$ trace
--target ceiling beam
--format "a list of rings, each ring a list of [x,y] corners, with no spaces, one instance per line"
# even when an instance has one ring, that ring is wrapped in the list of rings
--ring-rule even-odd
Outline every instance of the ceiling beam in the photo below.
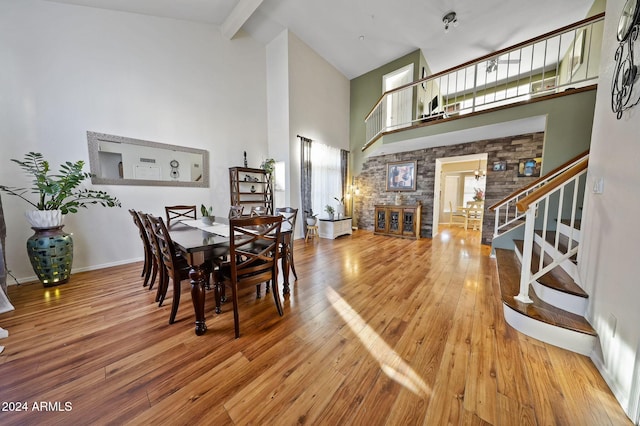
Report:
[[[221,28],[223,36],[230,40],[235,36],[242,26],[251,16],[264,0],[240,0],[229,15],[222,24]]]

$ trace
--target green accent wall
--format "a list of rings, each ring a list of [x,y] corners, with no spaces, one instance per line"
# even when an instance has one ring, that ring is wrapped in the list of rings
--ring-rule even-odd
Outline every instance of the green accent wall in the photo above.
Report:
[[[385,65],[351,80],[350,85],[350,147],[352,166],[356,166],[351,170],[359,171],[364,158],[361,149],[365,142],[365,119],[382,95],[382,77],[387,74],[410,64],[414,64],[414,81],[420,79],[422,67],[425,67],[428,76],[431,73],[422,53],[421,50],[416,50]]]

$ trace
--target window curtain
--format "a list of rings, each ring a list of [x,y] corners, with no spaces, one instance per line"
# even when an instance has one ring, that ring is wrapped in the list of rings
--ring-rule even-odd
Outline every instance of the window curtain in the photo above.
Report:
[[[341,197],[338,198],[344,198],[345,207],[347,202],[346,196],[349,192],[347,187],[348,171],[349,151],[344,150],[340,150],[341,166]]]
[[[311,160],[311,146],[312,140],[298,135],[301,142],[301,170],[300,174],[301,178],[301,204],[303,216],[306,220],[307,213],[304,212],[311,212],[312,207],[311,194],[311,185],[312,181],[311,170],[312,165]],[[305,219],[303,222],[303,235],[306,235],[307,231],[307,225]]]
[[[325,208],[328,204],[335,208],[338,202],[334,198],[340,199],[342,195],[341,168],[341,160],[340,149],[336,148],[317,142],[313,142],[311,146],[312,170],[311,204],[315,214],[320,212],[320,217],[328,217]]]

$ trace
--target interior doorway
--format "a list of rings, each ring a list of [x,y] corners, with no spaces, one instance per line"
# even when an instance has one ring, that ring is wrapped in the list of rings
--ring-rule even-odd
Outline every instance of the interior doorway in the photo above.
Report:
[[[385,112],[386,130],[404,127],[411,125],[413,98],[413,89],[406,89],[394,93],[386,97]],[[409,65],[384,75],[382,79],[383,85],[382,89],[383,93],[413,82],[413,76],[414,64]]]
[[[487,153],[482,153],[462,156],[441,158],[436,160],[434,191],[433,226],[432,235],[437,236],[440,223],[448,225],[451,213],[451,205],[455,211],[457,206],[465,206],[468,201],[472,201],[477,191],[481,191],[483,199],[486,187]],[[480,175],[475,175],[478,170]]]

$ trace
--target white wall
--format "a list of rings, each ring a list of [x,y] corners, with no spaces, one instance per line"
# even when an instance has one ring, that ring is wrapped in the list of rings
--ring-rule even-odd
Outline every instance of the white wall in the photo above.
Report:
[[[163,206],[169,204],[212,204],[216,215],[227,215],[229,203],[228,167],[242,165],[243,151],[247,150],[249,166],[257,167],[267,153],[265,49],[255,41],[240,36],[231,41],[225,40],[215,26],[36,0],[0,1],[0,152],[0,183],[12,186],[29,186],[29,181],[9,159],[20,158],[28,151],[42,152],[55,166],[66,160],[85,160],[88,165],[87,130],[210,150],[211,188],[97,186],[119,197],[123,205],[121,209],[94,207],[67,217],[65,231],[73,233],[75,246],[74,271],[141,259],[141,243],[127,210],[131,208],[164,215]],[[25,241],[32,233],[23,215],[28,206],[22,200],[3,194],[3,202],[7,226],[7,260],[9,269],[20,280],[34,278],[26,253]]]
[[[602,351],[592,357],[627,413],[635,418],[634,410],[640,398],[637,387],[640,383],[640,371],[634,371],[640,337],[640,268],[639,253],[640,229],[637,218],[640,207],[640,169],[637,162],[640,157],[640,106],[636,106],[617,120],[611,109],[611,84],[614,67],[614,54],[617,47],[616,32],[618,21],[624,0],[608,0],[606,7],[606,16],[599,86],[597,96],[588,174],[591,186],[596,178],[604,178],[604,192],[600,194],[587,193],[582,230],[584,237],[580,262],[580,276],[590,296],[589,319],[599,334]]]
[[[285,31],[267,46],[269,101],[269,152],[275,159],[286,161],[287,173],[286,203],[291,206],[300,206],[300,144],[297,134],[331,146],[349,150],[349,134],[350,82],[345,76],[289,31]],[[299,211],[298,221],[301,222],[305,212]],[[298,227],[298,236],[302,236],[302,227]]]

